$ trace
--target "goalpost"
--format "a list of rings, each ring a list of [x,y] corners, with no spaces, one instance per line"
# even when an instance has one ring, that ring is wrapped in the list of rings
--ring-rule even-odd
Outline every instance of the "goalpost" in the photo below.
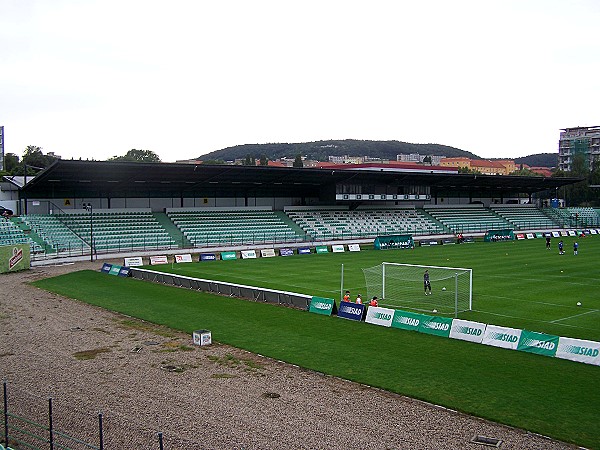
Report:
[[[382,262],[379,266],[362,269],[364,274],[368,297],[377,296],[382,299],[382,303],[393,308],[401,308],[418,311],[452,314],[457,317],[460,312],[472,310],[472,269]],[[425,295],[424,282],[424,271],[428,270],[431,287],[431,295]]]

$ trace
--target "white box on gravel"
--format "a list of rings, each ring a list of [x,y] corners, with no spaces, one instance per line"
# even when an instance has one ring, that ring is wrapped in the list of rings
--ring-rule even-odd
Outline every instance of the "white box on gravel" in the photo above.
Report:
[[[196,345],[204,346],[209,345],[212,343],[211,331],[207,330],[197,330],[193,332],[193,343]]]

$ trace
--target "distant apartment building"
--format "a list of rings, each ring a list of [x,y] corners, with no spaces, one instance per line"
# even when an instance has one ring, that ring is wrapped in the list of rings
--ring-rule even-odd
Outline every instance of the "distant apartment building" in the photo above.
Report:
[[[440,166],[445,167],[461,168],[465,168],[470,169],[471,167],[471,159],[464,157],[453,157],[451,158],[443,158],[440,162]]]
[[[364,157],[358,156],[354,156],[345,155],[341,156],[328,156],[329,162],[336,164],[362,164],[364,161]]]
[[[566,128],[561,130],[559,142],[558,169],[568,171],[572,170],[573,157],[579,154],[583,155],[587,168],[593,169],[595,164],[600,163],[600,126],[594,126],[590,127],[582,127]]]
[[[504,170],[501,174],[507,175],[512,173],[519,169],[519,167],[515,164],[514,160],[495,160],[493,162],[500,166],[504,167]]]
[[[363,163],[389,163],[389,160],[376,157],[364,156],[363,161]]]
[[[397,155],[397,161],[406,162],[416,162],[418,163],[423,162],[425,155],[421,155],[418,153],[411,153],[409,154],[401,154]]]
[[[396,157],[396,161],[401,162],[406,162],[423,163],[425,158],[428,156],[431,158],[431,165],[435,165],[435,166],[439,165],[442,159],[447,158],[443,155],[422,155],[418,153],[411,153],[409,154],[398,154]]]
[[[507,175],[515,171],[516,167],[514,161],[508,161],[504,160],[500,161],[482,160],[471,160],[471,169],[487,175]]]
[[[0,126],[0,170],[4,170],[4,157],[5,153],[4,146],[4,126]]]
[[[440,161],[439,165],[443,167],[452,167],[457,169],[462,168],[466,168],[470,170],[476,171],[486,175],[507,175],[514,172],[517,168],[513,160],[484,160],[472,159],[464,157],[457,157],[455,158],[444,158]]]
[[[444,155],[430,155],[431,157],[431,164],[435,166],[439,166],[441,161],[442,160],[447,157]]]

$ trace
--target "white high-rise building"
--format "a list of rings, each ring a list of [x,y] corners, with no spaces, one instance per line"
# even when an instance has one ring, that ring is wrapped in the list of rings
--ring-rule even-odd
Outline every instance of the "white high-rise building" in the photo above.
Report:
[[[573,157],[578,154],[584,154],[586,164],[589,169],[594,168],[594,164],[600,163],[600,126],[594,126],[592,127],[582,127],[566,128],[561,130],[559,144],[558,167],[560,170],[569,171],[572,169]]]
[[[4,157],[5,153],[4,144],[4,126],[0,126],[0,171],[4,170]]]

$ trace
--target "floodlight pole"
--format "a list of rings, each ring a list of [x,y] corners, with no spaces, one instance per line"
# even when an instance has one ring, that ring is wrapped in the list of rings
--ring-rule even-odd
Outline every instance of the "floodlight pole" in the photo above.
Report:
[[[90,213],[90,261],[94,261],[93,257],[94,255],[94,247],[93,226],[93,205],[90,203],[83,203],[83,208]]]

